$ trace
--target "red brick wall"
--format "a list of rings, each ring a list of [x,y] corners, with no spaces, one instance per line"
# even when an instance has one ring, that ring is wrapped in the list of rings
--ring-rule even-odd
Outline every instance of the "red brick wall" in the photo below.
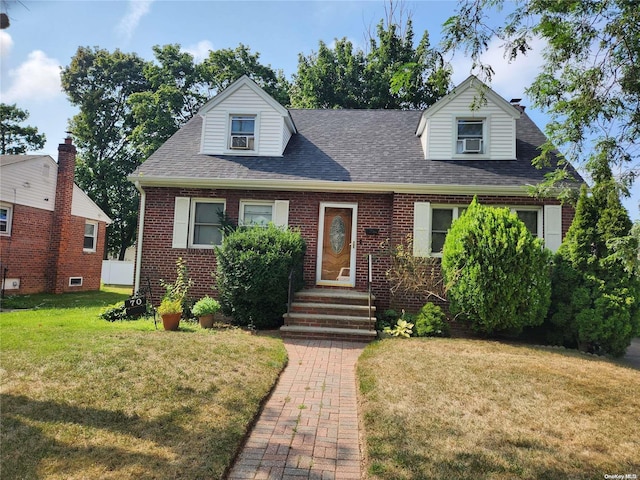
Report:
[[[381,244],[388,239],[395,243],[405,241],[407,234],[413,234],[413,203],[419,201],[457,205],[465,205],[471,202],[473,196],[447,195],[388,194],[329,193],[309,192],[290,192],[164,188],[146,188],[146,206],[141,265],[141,285],[145,286],[148,277],[153,291],[153,299],[157,302],[162,294],[159,279],[173,281],[175,277],[175,261],[181,256],[187,263],[189,274],[195,283],[191,293],[194,299],[206,294],[215,295],[213,273],[216,267],[214,250],[205,249],[171,249],[175,196],[197,198],[217,198],[225,200],[227,213],[235,223],[238,219],[240,199],[280,200],[289,199],[289,226],[299,228],[307,244],[307,251],[304,264],[304,280],[307,287],[315,287],[319,211],[321,202],[357,203],[358,207],[357,232],[356,289],[363,291],[367,289],[368,254],[372,254],[374,276],[373,291],[378,309],[382,310],[391,306],[416,311],[425,303],[425,299],[418,296],[391,296],[385,274],[390,264]],[[529,197],[511,197],[483,196],[478,198],[480,202],[495,205],[544,205],[541,200]],[[368,228],[378,229],[378,235],[368,235],[364,232]],[[562,209],[567,219],[572,215],[572,211]]]
[[[11,235],[0,237],[2,267],[8,267],[6,278],[18,278],[20,282],[20,288],[16,290],[6,290],[5,294],[28,294],[44,292],[51,290],[50,278],[51,266],[50,246],[53,217],[54,212],[21,205],[13,205],[13,212],[11,230]]]

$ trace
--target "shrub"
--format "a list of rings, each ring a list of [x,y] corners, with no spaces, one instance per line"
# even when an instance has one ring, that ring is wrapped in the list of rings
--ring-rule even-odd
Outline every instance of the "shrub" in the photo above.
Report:
[[[593,353],[623,356],[634,335],[640,334],[640,283],[637,240],[630,234],[631,224],[626,211],[621,205],[609,170],[605,169],[596,176],[592,196],[588,196],[586,187],[582,188],[571,227],[555,257],[552,278],[553,289],[551,306],[545,327],[547,339],[551,342]]]
[[[218,267],[216,277],[220,301],[223,313],[232,317],[237,325],[246,326],[253,324],[257,328],[272,328],[280,326],[287,307],[289,275],[293,269],[296,290],[302,288],[302,268],[306,245],[299,232],[279,228],[270,223],[267,227],[256,227],[240,228],[226,236],[222,245],[216,249],[217,263]]]
[[[192,308],[191,311],[194,316],[198,317],[206,315],[212,315],[216,313],[220,310],[220,303],[216,299],[206,296],[197,301]]]
[[[444,313],[440,307],[428,301],[421,309],[418,313],[415,319],[415,333],[417,337],[437,336],[444,337],[449,336],[449,326]]]
[[[544,249],[542,240],[533,237],[521,220],[506,208],[494,208],[480,205],[475,198],[464,214],[453,223],[444,243],[442,263],[443,273],[447,287],[447,296],[450,301],[450,311],[470,323],[474,330],[488,334],[503,330],[518,332],[525,326],[540,325],[544,319],[550,303],[549,251]]]

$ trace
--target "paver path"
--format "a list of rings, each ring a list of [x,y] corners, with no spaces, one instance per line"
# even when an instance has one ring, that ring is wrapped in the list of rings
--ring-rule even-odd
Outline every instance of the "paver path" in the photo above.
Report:
[[[266,404],[245,445],[229,475],[228,480],[253,479],[361,479],[361,472],[356,391],[355,364],[365,345],[360,343],[323,340],[287,340],[285,344],[289,357],[289,361],[272,395]]]

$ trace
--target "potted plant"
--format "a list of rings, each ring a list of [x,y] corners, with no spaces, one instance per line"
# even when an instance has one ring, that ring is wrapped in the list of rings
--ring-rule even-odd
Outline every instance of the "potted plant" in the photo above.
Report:
[[[173,331],[178,330],[180,319],[182,315],[182,303],[181,299],[174,299],[166,295],[162,300],[157,310],[163,321],[164,329]]]
[[[176,267],[177,273],[175,282],[171,283],[160,280],[161,284],[165,290],[161,303],[157,310],[159,315],[162,317],[165,330],[177,330],[183,311],[188,292],[192,284],[192,280],[189,278],[185,261],[180,256],[176,261]]]
[[[192,308],[192,312],[194,316],[198,317],[200,324],[202,328],[210,328],[213,326],[214,316],[220,309],[220,303],[216,299],[206,296],[196,302]]]

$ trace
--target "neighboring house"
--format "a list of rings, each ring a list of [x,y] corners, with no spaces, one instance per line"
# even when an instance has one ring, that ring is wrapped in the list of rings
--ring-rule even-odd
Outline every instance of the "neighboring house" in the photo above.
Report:
[[[112,221],[74,182],[76,149],[68,137],[59,147],[58,164],[47,155],[0,155],[0,258],[4,292],[11,294],[27,294],[45,292],[57,293],[77,291],[99,290],[101,269],[105,245],[106,227]]]
[[[240,224],[271,222],[299,229],[307,244],[304,272],[305,287],[328,287],[367,291],[369,254],[373,255],[372,287],[378,309],[394,304],[385,276],[390,261],[383,254],[381,243],[388,239],[397,244],[413,234],[415,255],[440,256],[446,230],[476,195],[481,203],[512,208],[551,250],[557,249],[573,217],[573,209],[553,198],[541,199],[528,196],[527,186],[539,183],[550,169],[537,169],[530,164],[546,138],[519,106],[507,102],[473,76],[424,112],[391,110],[287,110],[245,76],[241,78],[202,107],[194,117],[151,156],[129,177],[141,192],[136,279],[136,288],[150,280],[159,296],[159,279],[173,279],[176,258],[183,257],[195,282],[194,295],[210,294],[216,263],[213,246],[221,244],[220,211]],[[422,298],[404,298],[398,307],[420,308]],[[486,101],[475,110],[469,109],[481,90]]]

